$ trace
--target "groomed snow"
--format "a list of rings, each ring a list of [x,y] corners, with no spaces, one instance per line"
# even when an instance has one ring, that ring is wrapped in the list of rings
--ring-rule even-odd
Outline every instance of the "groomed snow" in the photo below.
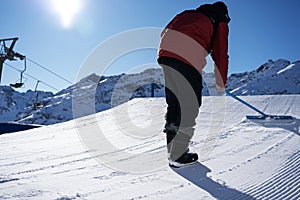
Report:
[[[176,170],[171,169],[167,166],[165,140],[162,130],[166,106],[164,98],[135,99],[115,108],[99,113],[68,122],[0,136],[0,199],[44,200],[55,199],[59,200],[108,199],[243,199],[300,199],[300,153],[299,149],[300,139],[300,95],[282,95],[278,96],[248,96],[242,98],[268,114],[289,115],[296,117],[295,121],[264,121],[258,122],[246,120],[246,114],[256,114],[230,97],[204,97],[200,115],[197,120],[196,133],[191,149],[199,153],[201,161],[191,167]],[[113,150],[100,146],[98,150],[90,149],[91,145],[108,145],[109,142]],[[103,141],[93,141],[93,136],[103,132]]]

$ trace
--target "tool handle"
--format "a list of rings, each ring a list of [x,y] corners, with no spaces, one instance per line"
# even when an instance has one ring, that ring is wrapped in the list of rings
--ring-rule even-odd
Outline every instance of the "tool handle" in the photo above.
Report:
[[[264,113],[248,103],[238,97],[231,93],[230,92],[229,90],[225,90],[225,94],[232,97],[233,98],[247,106],[253,110],[259,113],[264,116],[268,116],[268,115]]]

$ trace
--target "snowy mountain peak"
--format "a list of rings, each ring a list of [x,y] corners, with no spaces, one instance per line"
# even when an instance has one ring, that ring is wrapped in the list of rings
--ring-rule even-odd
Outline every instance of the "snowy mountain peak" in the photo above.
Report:
[[[271,68],[282,68],[284,66],[290,65],[290,61],[283,59],[279,59],[275,61],[274,61],[270,59],[269,61],[268,59],[268,62],[260,66],[256,71],[257,72],[261,72],[267,70]]]
[[[266,63],[262,65],[257,69],[253,71],[249,72],[233,74],[229,77],[229,86],[235,94],[240,95],[263,95],[286,94],[300,94],[300,77],[299,79],[300,71],[300,62],[298,61],[291,64],[288,60],[279,59],[275,61],[270,60]]]
[[[80,80],[79,82],[87,82],[94,83],[98,83],[100,79],[100,76],[99,76],[94,73]]]

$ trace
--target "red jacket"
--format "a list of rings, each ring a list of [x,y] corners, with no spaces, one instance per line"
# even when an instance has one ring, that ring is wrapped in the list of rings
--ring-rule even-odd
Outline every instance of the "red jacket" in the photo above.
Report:
[[[178,15],[173,19],[171,21],[161,33],[161,39],[158,53],[158,57],[166,56],[178,59],[196,68],[200,73],[206,64],[206,57],[210,52],[215,65],[215,71],[220,73],[215,73],[217,85],[225,85],[227,81],[228,69],[228,37],[229,29],[227,23],[221,21],[218,25],[216,33],[213,32],[213,25],[209,18],[201,13],[193,12],[185,12]],[[213,33],[214,34],[214,38],[212,42]]]

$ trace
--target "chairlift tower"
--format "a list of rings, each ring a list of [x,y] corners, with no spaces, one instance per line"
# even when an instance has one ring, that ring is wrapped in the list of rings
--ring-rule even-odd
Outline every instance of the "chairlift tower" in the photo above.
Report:
[[[13,61],[18,59],[20,60],[24,60],[26,57],[17,52],[16,53],[13,49],[18,39],[17,37],[13,38],[0,39],[0,84],[1,82],[1,81],[3,65],[6,60]],[[22,72],[21,75],[21,82],[15,85],[20,87],[23,85],[22,80]],[[10,44],[8,48],[7,43],[11,43]],[[25,68],[26,66],[26,60],[25,62]],[[25,71],[24,69],[23,73]]]

